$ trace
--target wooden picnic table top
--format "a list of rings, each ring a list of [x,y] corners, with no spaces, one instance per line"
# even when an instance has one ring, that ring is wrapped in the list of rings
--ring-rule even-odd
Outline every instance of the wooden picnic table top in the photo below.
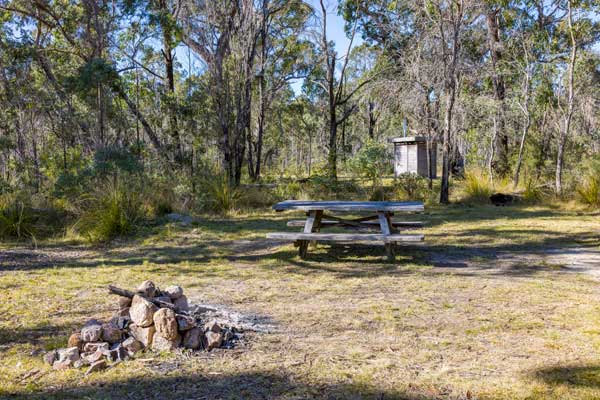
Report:
[[[424,206],[422,202],[403,202],[381,201],[316,201],[294,200],[287,200],[276,204],[272,207],[276,211],[296,210],[313,211],[335,211],[358,212],[424,212]]]

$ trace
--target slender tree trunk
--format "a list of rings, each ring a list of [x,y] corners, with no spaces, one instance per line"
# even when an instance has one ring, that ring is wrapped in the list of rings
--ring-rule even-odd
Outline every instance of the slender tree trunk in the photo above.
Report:
[[[368,105],[368,134],[370,139],[374,139],[375,135],[375,130],[376,118],[374,112],[374,104],[373,102],[369,100]]]
[[[503,56],[501,51],[500,28],[498,18],[500,10],[490,8],[486,15],[488,30],[488,43],[492,67],[492,78],[494,90],[494,96],[497,106],[495,126],[495,141],[494,146],[495,150],[491,165],[493,169],[498,175],[503,176],[509,173],[508,148],[508,136],[506,132],[505,121],[505,103],[506,91],[504,79],[499,66]]]
[[[564,153],[566,145],[566,142],[570,132],[571,123],[574,111],[574,73],[578,49],[573,27],[572,14],[572,1],[568,0],[568,12],[567,17],[571,46],[571,52],[568,73],[568,87],[567,110],[566,114],[564,118],[563,128],[560,133],[559,138],[555,181],[557,194],[562,196],[562,178],[564,162]]]
[[[531,73],[527,51],[525,51],[526,67],[525,81],[523,89],[524,95],[523,103],[521,107],[524,117],[522,133],[520,140],[518,156],[513,182],[513,186],[515,189],[519,186],[520,174],[524,153],[525,142],[531,125],[531,114],[529,109],[530,95],[530,85]]]
[[[102,147],[105,145],[105,115],[104,117],[105,112],[104,91],[100,83],[97,87],[97,96],[98,118],[98,126],[99,142],[99,146]]]
[[[447,96],[444,123],[442,157],[442,177],[441,184],[440,203],[445,204],[449,204],[449,176],[450,162],[449,158],[450,154],[450,137],[452,128],[453,108],[454,108],[456,87],[455,81],[452,79],[447,85]]]
[[[162,33],[162,42],[163,47],[162,52],[164,60],[164,64],[166,77],[167,97],[166,101],[168,114],[169,128],[175,161],[179,164],[183,162],[183,150],[178,125],[175,85],[174,66],[174,52],[172,47],[173,37],[173,31],[170,20],[171,14],[166,0],[160,0],[159,5],[160,21]]]
[[[453,112],[456,99],[457,84],[458,82],[457,72],[460,44],[460,33],[464,11],[463,8],[464,5],[462,0],[455,1],[449,11],[451,16],[452,38],[451,43],[447,43],[445,28],[443,21],[445,17],[441,9],[439,11],[440,17],[439,28],[441,37],[444,38],[443,45],[444,62],[447,64],[444,67],[444,84],[446,101],[446,105],[444,121],[442,157],[442,173],[440,197],[440,203],[445,204],[449,204],[449,184],[450,162],[450,151],[452,128]],[[450,52],[448,55],[448,47],[450,47]]]

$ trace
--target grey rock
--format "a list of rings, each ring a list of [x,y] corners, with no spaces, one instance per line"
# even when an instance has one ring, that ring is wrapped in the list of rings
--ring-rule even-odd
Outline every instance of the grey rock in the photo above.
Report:
[[[102,336],[102,326],[98,324],[92,324],[84,327],[81,331],[81,340],[84,342],[96,342],[100,340]]]
[[[73,363],[73,367],[78,369],[84,366],[90,364],[86,362],[85,359],[80,358],[80,359],[76,361]]]
[[[158,309],[155,305],[141,296],[135,295],[133,298],[131,306],[129,312],[131,320],[137,325],[142,327],[146,327],[150,326],[153,322],[153,315]]]
[[[102,340],[111,344],[117,343],[121,340],[122,336],[122,331],[117,327],[111,323],[106,324],[102,325]]]
[[[200,348],[204,339],[204,334],[201,328],[195,327],[187,331],[186,331],[183,337],[183,346],[188,349],[192,349],[195,350]]]
[[[59,349],[58,352],[58,361],[61,361],[70,360],[72,363],[80,358],[80,353],[78,348],[76,347],[68,347],[70,348]]]
[[[143,296],[144,296],[148,298],[152,298],[156,296],[156,292],[157,290],[156,286],[152,281],[148,280],[146,280],[139,285],[137,289],[137,292]],[[132,305],[135,299],[135,297],[132,301]]]
[[[182,295],[173,302],[173,303],[175,307],[178,312],[187,312],[189,311],[189,307],[186,295]]]
[[[129,315],[127,312],[127,316],[114,316],[111,320],[111,324],[121,330],[126,329],[129,325],[131,322],[131,318],[130,320]]]
[[[221,326],[218,324],[216,320],[211,320],[204,325],[204,331],[207,332],[211,331],[212,332],[216,333],[220,333],[222,330]]]
[[[174,285],[172,285],[164,289],[164,293],[169,296],[172,300],[175,300],[179,298],[183,295],[183,290],[180,286]]]
[[[53,365],[53,364],[58,358],[58,353],[56,350],[52,350],[45,354],[43,358],[45,363],[49,365]]]
[[[57,360],[53,363],[53,369],[58,370],[62,370],[67,369],[71,367],[73,363],[73,361],[66,359],[68,360],[61,360],[63,361]]]
[[[90,319],[85,323],[84,327],[86,327],[94,325],[102,325],[102,322],[96,319]]]
[[[90,343],[86,343],[83,348],[84,353],[92,353],[98,350],[98,349],[103,350],[108,350],[110,346],[109,347],[109,343],[103,342],[94,342]]]
[[[81,357],[83,360],[89,364],[92,364],[100,360],[105,356],[105,352],[109,350],[107,349],[101,348],[103,349],[97,349],[96,351],[88,353],[83,353]]]
[[[211,331],[209,331],[205,333],[204,348],[208,351],[212,350],[213,349],[218,348],[222,345],[223,337],[222,333],[218,333]]]
[[[117,344],[114,346],[109,350],[103,351],[104,355],[105,355],[107,360],[112,362],[123,361],[127,358],[128,353],[126,349],[120,344]]]
[[[193,328],[197,325],[195,318],[189,316],[183,315],[179,315],[179,313],[176,317],[179,332],[180,331],[185,331],[189,330]]]
[[[124,341],[122,343],[123,347],[128,351],[131,353],[135,353],[143,349],[144,345],[139,341],[133,337],[129,337]]]

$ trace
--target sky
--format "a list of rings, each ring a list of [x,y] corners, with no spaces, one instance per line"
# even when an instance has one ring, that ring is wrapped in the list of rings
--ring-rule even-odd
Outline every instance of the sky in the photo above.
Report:
[[[327,10],[327,36],[329,40],[334,42],[338,56],[346,54],[350,40],[344,30],[344,20],[338,13],[337,7],[338,3],[336,0],[326,0],[325,3]],[[319,0],[308,0],[307,2],[314,8],[319,18],[321,14],[321,9]],[[297,95],[301,93],[302,80],[299,80],[292,82],[292,88]],[[360,45],[362,41],[359,34],[356,34],[354,39],[353,46]]]

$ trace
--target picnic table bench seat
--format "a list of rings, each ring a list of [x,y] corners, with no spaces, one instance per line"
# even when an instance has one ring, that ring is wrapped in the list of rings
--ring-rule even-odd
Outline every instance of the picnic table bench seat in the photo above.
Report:
[[[292,232],[273,232],[267,234],[267,238],[271,239],[296,241],[297,240],[319,241],[336,242],[363,242],[372,241],[390,243],[413,242],[422,242],[424,239],[424,235],[420,234],[416,234],[412,235],[408,234],[393,234],[387,235],[374,233],[370,234],[335,233],[314,233]]]

